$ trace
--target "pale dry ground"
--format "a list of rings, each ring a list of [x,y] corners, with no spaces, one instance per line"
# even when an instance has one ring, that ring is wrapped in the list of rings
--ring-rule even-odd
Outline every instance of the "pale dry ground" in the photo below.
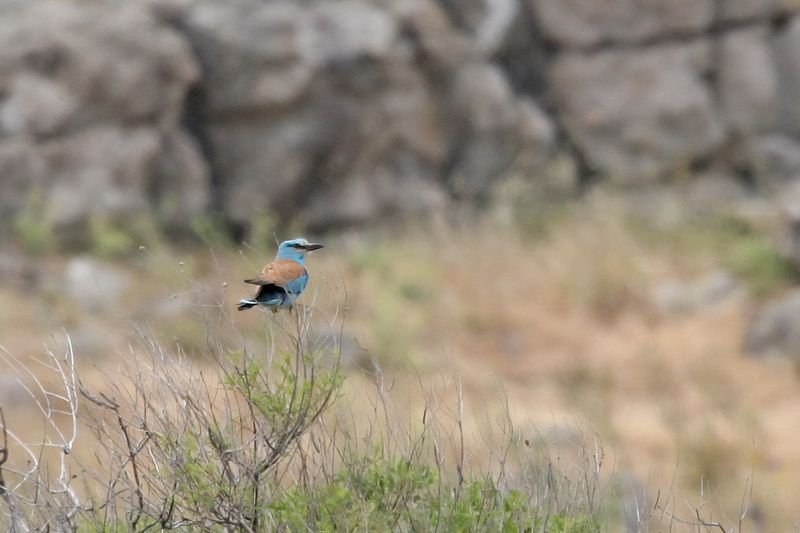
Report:
[[[487,434],[504,426],[507,414],[520,438],[564,446],[578,432],[596,433],[606,452],[606,476],[647,485],[651,506],[656,501],[681,518],[690,518],[701,503],[704,515],[738,526],[743,499],[750,504],[745,530],[787,531],[796,526],[800,504],[800,451],[795,433],[800,425],[800,383],[793,364],[781,360],[761,361],[742,355],[742,334],[758,302],[745,292],[688,314],[659,314],[649,302],[649,289],[666,278],[694,278],[716,267],[713,254],[686,255],[685,250],[652,244],[635,236],[617,213],[589,210],[553,225],[546,237],[524,239],[507,226],[451,228],[335,239],[308,260],[313,282],[301,301],[328,315],[347,306],[346,333],[357,341],[349,346],[351,368],[341,405],[352,413],[369,415],[375,380],[370,355],[379,361],[397,418],[412,426],[422,413],[426,390],[439,395],[446,414],[456,413],[458,383],[463,383],[467,461],[480,465],[487,458]],[[79,354],[111,375],[128,349],[134,327],[142,327],[168,343],[182,344],[188,352],[203,353],[207,332],[232,344],[245,339],[254,350],[264,345],[264,321],[281,320],[265,312],[236,313],[234,303],[252,290],[239,281],[259,269],[273,251],[245,248],[243,252],[195,250],[190,254],[173,251],[142,251],[135,260],[118,262],[135,280],[122,305],[97,313],[80,312],[58,291],[43,291],[32,298],[20,289],[0,287],[0,344],[20,357],[40,351],[50,332],[101,337],[77,343]],[[48,259],[47,271],[57,278],[64,259]],[[12,423],[22,424],[21,410],[5,405]],[[83,364],[84,380],[99,382],[98,372]],[[176,301],[189,303],[177,312],[157,311]],[[652,520],[651,530],[669,530],[670,522],[658,511],[665,527]],[[688,529],[672,521],[672,531]]]

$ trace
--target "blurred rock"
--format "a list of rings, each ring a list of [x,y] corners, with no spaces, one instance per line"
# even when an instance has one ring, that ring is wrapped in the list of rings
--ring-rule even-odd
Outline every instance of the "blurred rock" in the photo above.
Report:
[[[486,205],[512,173],[534,181],[553,163],[553,154],[569,154],[569,190],[579,189],[595,177],[625,185],[647,186],[666,177],[711,172],[740,175],[753,169],[758,183],[784,182],[794,164],[787,148],[800,131],[800,21],[798,0],[605,0],[344,0],[333,2],[318,0],[142,0],[36,1],[0,0],[0,215],[5,223],[34,208],[55,231],[84,227],[98,214],[124,222],[128,216],[149,216],[178,234],[213,205],[242,236],[261,213],[320,229],[371,222],[386,215],[411,216],[437,211],[455,199]],[[708,195],[710,209],[728,200]]]
[[[2,101],[0,108],[0,133],[8,135],[23,135],[42,136],[57,133],[64,127],[77,110],[79,104],[74,96],[64,86],[44,77],[23,72],[18,75],[9,83],[6,96]]]
[[[800,2],[797,0],[773,0],[778,12],[780,13],[787,14],[800,12]]]
[[[449,185],[457,197],[484,199],[490,192],[494,179],[508,169],[523,148],[545,155],[551,148],[553,141],[553,128],[549,120],[532,101],[517,99],[502,71],[487,64],[471,64],[459,71],[454,84],[450,112],[453,117],[449,124],[454,138],[451,147]]]
[[[330,126],[312,112],[301,112],[292,116],[276,118],[271,121],[233,120],[210,124],[208,131],[213,148],[215,172],[226,177],[220,186],[221,204],[225,215],[232,221],[244,223],[254,214],[270,208],[283,208],[277,213],[281,216],[297,209],[297,197],[305,178],[310,178],[314,171],[314,156],[324,148],[324,136],[330,133]]]
[[[460,198],[484,199],[495,178],[508,168],[524,148],[545,153],[552,143],[553,129],[548,118],[533,103],[515,95],[502,71],[473,55],[434,3],[418,0],[397,1],[390,8],[353,0],[331,4],[323,2],[302,6],[292,3],[238,0],[228,3],[202,1],[187,15],[185,25],[207,73],[201,84],[211,111],[206,125],[214,171],[221,177],[221,204],[228,218],[246,228],[253,214],[269,209],[282,218],[294,217],[315,228],[359,224],[393,213],[403,215],[434,211],[446,201],[445,182]]]
[[[521,13],[524,8],[520,0],[439,0],[447,12],[457,25],[468,33],[480,53],[486,56],[490,56],[494,54],[509,40],[511,32],[515,29],[515,23],[521,18]]]
[[[302,6],[292,2],[260,2],[256,0],[236,0],[228,2],[201,1],[190,12],[185,22],[188,33],[204,67],[203,88],[213,116],[245,111],[276,109],[288,106],[306,94],[317,73],[328,65],[369,59],[379,61],[397,52],[397,27],[393,18],[385,11],[368,3],[346,0],[332,4],[324,2],[310,6]]]
[[[8,248],[4,248],[0,250],[0,285],[13,286],[19,289],[28,290],[35,288],[35,284],[38,280],[39,273],[36,262],[28,256],[18,253]]]
[[[173,26],[178,26],[196,0],[141,0],[144,7],[160,22]]]
[[[194,138],[179,128],[161,136],[161,149],[158,153],[148,176],[147,190],[150,203],[155,206],[160,221],[169,228],[187,228],[198,215],[204,213],[211,202],[209,167]]]
[[[389,12],[363,2],[320,3],[304,9],[292,3],[265,3],[244,0],[231,3],[201,2],[186,21],[209,76],[202,82],[213,113],[208,128],[215,170],[225,178],[221,188],[223,209],[230,220],[246,225],[251,215],[270,208],[280,216],[307,218],[315,225],[361,222],[375,217],[386,205],[401,206],[395,192],[409,188],[404,174],[391,174],[388,182],[379,174],[389,166],[401,171],[413,162],[416,182],[441,197],[440,187],[429,179],[445,152],[434,121],[432,95],[423,78],[414,69],[407,49]],[[419,202],[427,203],[426,194],[401,197],[413,212]],[[398,151],[412,153],[411,157],[397,156]],[[273,113],[268,121],[258,113]],[[340,201],[329,202],[332,194]],[[247,24],[241,27],[246,12]]]
[[[730,273],[723,271],[716,271],[694,281],[671,280],[658,285],[652,292],[652,299],[654,307],[659,311],[666,314],[680,314],[694,312],[720,303],[741,291],[741,286]]]
[[[514,18],[511,26],[496,49],[483,52],[490,55],[495,63],[501,66],[517,93],[533,97],[541,104],[549,105],[548,91],[550,84],[550,67],[553,51],[543,39],[539,31],[535,30],[536,26],[536,21],[529,6],[522,2],[521,8]]]
[[[684,216],[706,216],[713,214],[724,216],[738,211],[740,206],[745,202],[749,200],[751,195],[740,179],[733,175],[711,172],[704,172],[682,187],[678,187],[679,200],[685,207]]]
[[[740,134],[752,134],[775,125],[778,91],[778,76],[773,63],[769,46],[767,28],[762,25],[727,33],[721,38],[718,71],[718,89],[724,115],[729,127]]]
[[[771,134],[757,137],[750,142],[750,156],[756,180],[761,189],[770,192],[782,192],[788,183],[800,180],[800,141],[783,135]],[[792,202],[796,201],[795,195],[792,195]]]
[[[779,126],[787,133],[796,135],[800,133],[800,108],[797,104],[800,99],[800,16],[795,16],[790,22],[777,33],[773,40],[773,55],[778,75],[778,113]]]
[[[408,36],[415,55],[415,60],[422,70],[433,76],[442,71],[446,72],[470,58],[472,52],[469,39],[455,29],[436,0],[398,0],[391,3],[392,12],[398,21],[400,32]],[[442,5],[448,5],[442,1]]]
[[[550,156],[554,147],[556,138],[555,128],[552,121],[542,109],[532,99],[524,98],[519,101],[519,124],[526,157],[532,157],[534,161],[542,162]]]
[[[715,4],[713,0],[660,0],[656,2],[644,2],[640,0],[611,0],[600,2],[593,0],[529,0],[546,38],[560,45],[568,47],[584,47],[612,43],[633,43],[679,35],[698,34],[709,27],[714,18]]]
[[[744,343],[746,351],[754,355],[765,356],[781,356],[793,358],[800,358],[800,290],[795,290],[786,295],[770,302],[755,316],[747,330]]]
[[[203,89],[211,115],[284,106],[297,99],[308,89],[316,68],[312,55],[313,30],[301,6],[288,2],[265,3],[252,0],[234,0],[229,2],[201,1],[191,9],[184,23],[189,36],[203,66]]]
[[[800,272],[800,179],[791,185],[784,188],[781,195],[782,212],[781,213],[781,232],[779,242],[779,250],[782,256],[786,259]]]
[[[131,2],[119,5],[105,2],[78,3],[44,0],[40,2],[0,2],[0,169],[2,173],[0,209],[6,219],[37,202],[43,221],[55,227],[85,225],[95,213],[112,217],[151,213],[154,206],[173,204],[176,194],[168,198],[152,197],[151,181],[165,175],[164,166],[156,170],[157,163],[178,159],[185,168],[168,178],[173,182],[162,190],[178,191],[181,202],[180,216],[167,221],[188,226],[189,216],[199,214],[208,204],[209,185],[200,156],[173,139],[186,138],[179,125],[186,91],[200,74],[188,44],[180,34],[156,21],[145,3]]]
[[[430,166],[415,154],[401,148],[395,148],[368,172],[343,178],[323,194],[317,196],[304,211],[305,222],[311,229],[318,229],[363,224],[376,219],[387,220],[392,219],[409,220],[414,216],[424,215],[446,206],[447,198],[444,190],[437,181]]]
[[[120,305],[124,294],[130,285],[129,276],[123,271],[111,265],[89,257],[75,257],[68,262],[65,268],[62,286],[63,292],[85,311],[96,312],[107,310]]]
[[[567,53],[559,56],[554,66],[553,87],[567,130],[589,165],[611,180],[625,184],[651,182],[691,160],[706,156],[725,140],[724,130],[710,93],[701,78],[710,61],[707,43],[697,42],[689,45],[658,46],[640,50],[613,50],[592,54]]]
[[[0,93],[6,97],[1,100],[0,126],[6,134],[52,133],[54,129],[82,127],[98,121],[154,121],[168,124],[177,122],[187,85],[197,79],[198,71],[186,42],[172,30],[158,25],[151,15],[137,1],[118,4],[100,2],[80,3],[44,0],[36,2],[0,4]]]
[[[5,140],[0,136],[0,193],[0,216],[4,220],[12,219],[32,203],[42,200],[45,193],[44,187],[47,176],[46,171],[47,165],[44,157],[31,142],[21,139],[15,139]]]
[[[335,224],[367,221],[387,206],[398,210],[417,211],[419,204],[428,204],[427,194],[397,196],[398,191],[409,190],[408,179],[440,197],[444,195],[437,169],[445,157],[446,147],[433,110],[434,100],[423,79],[407,65],[374,64],[372,80],[359,80],[346,71],[327,73],[305,105],[270,122],[241,121],[224,121],[211,126],[216,168],[226,176],[223,186],[223,206],[230,220],[245,222],[252,213],[269,208],[279,215]],[[408,202],[396,203],[401,197]],[[362,86],[352,86],[362,82],[368,82]]]
[[[40,142],[13,139],[5,142],[0,139],[0,170],[5,178],[0,183],[0,212],[7,216],[35,207],[42,212],[35,214],[55,229],[85,226],[95,214],[116,218],[134,217],[158,210],[165,225],[187,227],[192,218],[203,212],[210,201],[208,171],[204,160],[189,137],[178,129],[166,135],[151,127],[122,127],[114,125],[102,125]]]
[[[146,181],[149,171],[160,149],[160,139],[157,131],[149,128],[126,129],[108,126],[86,130],[43,145],[40,149],[46,158],[48,178],[53,182],[48,188],[45,212],[55,227],[65,227],[82,223],[95,214],[108,214],[114,216],[130,215],[146,211],[149,205],[146,195]]]
[[[754,19],[762,19],[776,13],[781,6],[782,0],[722,0],[718,2],[719,19],[726,22],[747,20]]]
[[[382,9],[370,3],[357,0],[341,0],[335,3],[321,1],[308,10],[309,21],[313,29],[311,49],[313,63],[321,66],[358,61],[366,58],[379,61],[395,56],[398,52],[399,27],[388,10]],[[406,53],[401,48],[400,53]]]

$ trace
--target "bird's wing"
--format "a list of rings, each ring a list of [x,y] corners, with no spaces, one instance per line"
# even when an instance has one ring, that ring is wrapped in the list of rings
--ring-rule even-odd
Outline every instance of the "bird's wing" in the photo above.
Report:
[[[284,288],[298,278],[307,277],[307,273],[303,265],[291,259],[277,259],[265,266],[261,274],[254,278],[244,281],[247,283],[258,285],[275,285]]]
[[[299,277],[289,281],[283,286],[288,293],[297,295],[303,292],[307,284],[308,280],[308,275],[309,274],[305,273]]]

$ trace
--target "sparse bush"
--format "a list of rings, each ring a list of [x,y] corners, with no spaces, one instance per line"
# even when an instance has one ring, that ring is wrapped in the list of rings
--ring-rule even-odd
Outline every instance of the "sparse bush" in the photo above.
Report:
[[[494,447],[485,450],[489,468],[470,467],[464,456],[462,399],[459,389],[455,418],[446,416],[440,399],[428,398],[420,427],[410,424],[404,431],[381,383],[376,387],[372,415],[367,421],[348,419],[335,405],[343,380],[338,364],[338,332],[310,343],[311,311],[297,306],[293,315],[265,315],[270,344],[265,352],[225,348],[221,342],[209,342],[213,366],[170,352],[144,334],[120,371],[99,384],[82,383],[69,342],[63,356],[49,351],[42,363],[47,375],[39,376],[19,359],[4,351],[3,358],[20,375],[48,426],[47,436],[42,441],[24,441],[2,423],[6,436],[0,448],[0,522],[11,531],[140,531],[177,529],[189,531],[328,531],[366,528],[379,531],[545,531],[582,533],[600,531],[603,521],[599,473],[601,460],[570,470],[535,446],[526,445],[507,426]]]

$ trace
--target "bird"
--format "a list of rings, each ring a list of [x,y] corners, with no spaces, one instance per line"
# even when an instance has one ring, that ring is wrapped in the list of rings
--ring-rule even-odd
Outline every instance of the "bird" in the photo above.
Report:
[[[256,277],[244,280],[245,283],[259,285],[257,292],[252,299],[241,299],[237,307],[240,311],[249,309],[257,305],[265,306],[275,312],[282,308],[290,309],[294,301],[304,290],[307,284],[309,276],[305,268],[304,259],[306,253],[323,248],[322,244],[309,243],[304,237],[284,241],[279,245],[275,259],[264,267],[263,271]]]

